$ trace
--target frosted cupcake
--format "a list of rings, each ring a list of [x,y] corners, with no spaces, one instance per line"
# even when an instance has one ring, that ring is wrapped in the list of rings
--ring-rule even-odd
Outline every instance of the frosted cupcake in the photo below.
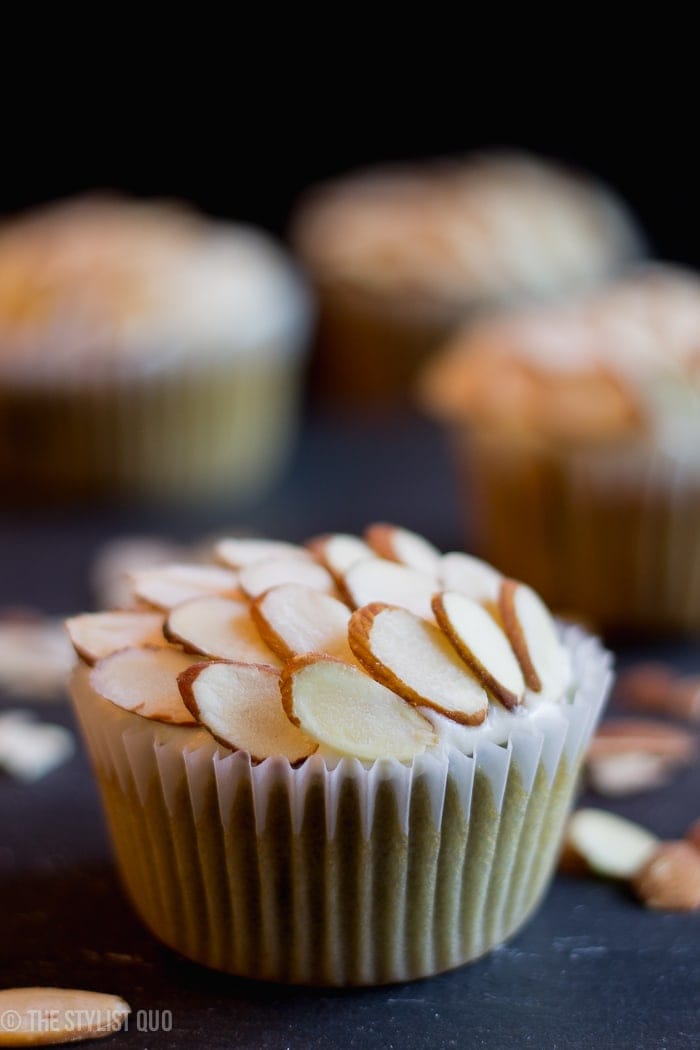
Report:
[[[265,488],[281,466],[295,424],[301,356],[309,326],[309,304],[304,287],[288,260],[270,239],[256,230],[207,220],[176,205],[87,198],[43,208],[0,225],[0,479],[16,493],[36,495],[131,494],[184,499],[197,495],[249,496]]]
[[[513,934],[534,911],[547,888],[584,750],[598,719],[610,682],[610,660],[597,642],[576,629],[559,630],[535,593],[465,554],[440,555],[426,540],[392,526],[374,526],[363,539],[337,535],[321,537],[305,546],[225,539],[217,546],[221,566],[174,566],[137,574],[134,611],[83,615],[68,622],[81,662],[72,679],[72,694],[99,782],[122,878],[132,902],[150,930],[166,944],[200,963],[243,976],[289,982],[338,985],[373,984],[423,977],[473,960]]]
[[[435,413],[449,423],[463,472],[468,501],[471,540],[479,553],[535,586],[554,607],[585,613],[604,626],[697,631],[700,627],[700,282],[695,275],[663,267],[650,267],[628,280],[570,306],[535,310],[510,319],[488,321],[458,337],[423,378],[423,397]]]
[[[468,158],[357,174],[319,188],[301,205],[294,232],[295,243],[318,288],[321,310],[319,373],[325,388],[340,399],[380,402],[405,396],[419,364],[463,320],[517,303],[553,298],[598,285],[616,273],[641,252],[641,239],[624,207],[600,183],[520,154],[486,154]]]

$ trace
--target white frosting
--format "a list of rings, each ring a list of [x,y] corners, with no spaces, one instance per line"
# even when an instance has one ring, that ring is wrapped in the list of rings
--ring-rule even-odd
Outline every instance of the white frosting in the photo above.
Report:
[[[700,443],[700,277],[670,266],[646,266],[634,276],[597,293],[564,305],[533,308],[501,318],[485,319],[468,332],[463,344],[466,353],[508,353],[530,362],[540,371],[573,375],[599,368],[617,375],[620,381],[631,389],[661,447],[677,454]]]
[[[266,358],[299,350],[308,331],[310,308],[305,286],[290,261],[267,235],[247,227],[204,220],[175,207],[112,201],[78,201],[52,207],[0,227],[0,376],[22,381],[86,379],[165,370],[173,365],[197,367],[205,359],[253,355]]]
[[[422,293],[455,306],[471,300],[499,301],[516,297],[536,298],[597,284],[642,250],[638,234],[622,206],[602,186],[522,154],[482,155],[462,162],[444,162],[413,169],[378,171],[352,177],[316,191],[298,227],[302,251],[322,277],[330,277],[383,293]]]

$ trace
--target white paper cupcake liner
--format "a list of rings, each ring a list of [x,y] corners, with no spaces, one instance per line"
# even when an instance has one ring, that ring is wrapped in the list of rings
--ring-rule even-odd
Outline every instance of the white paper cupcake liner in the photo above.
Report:
[[[471,526],[470,547],[508,574],[528,581],[554,608],[588,615],[599,626],[700,632],[700,465],[696,451],[682,457],[641,443],[578,450],[515,442],[495,435],[457,434],[457,454],[462,465]],[[510,526],[514,513],[519,524],[516,531]]]
[[[82,383],[46,382],[16,387],[0,384],[0,479],[13,491],[30,496],[118,496],[124,493],[151,498],[182,499],[224,493],[228,497],[248,498],[266,489],[285,461],[296,430],[302,366],[299,344],[293,353],[273,353],[262,347],[259,356],[230,354],[230,359],[193,355],[193,360],[170,370],[85,376]]]
[[[295,983],[341,985],[374,984],[418,978],[463,964],[485,953],[518,929],[536,907],[549,881],[584,751],[600,715],[611,682],[610,657],[595,640],[572,628],[565,635],[579,684],[570,703],[557,704],[550,715],[512,733],[506,745],[482,742],[472,757],[448,747],[419,757],[409,766],[388,759],[368,766],[345,757],[333,765],[315,755],[295,769],[280,757],[253,766],[247,754],[226,752],[202,729],[165,726],[120,709],[92,692],[85,666],[76,670],[71,690],[98,779],[122,878],[135,908],[151,931],[171,948],[200,963],[243,976]]]

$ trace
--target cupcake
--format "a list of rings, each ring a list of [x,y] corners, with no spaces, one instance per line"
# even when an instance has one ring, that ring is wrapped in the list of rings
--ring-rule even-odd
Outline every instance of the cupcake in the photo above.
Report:
[[[0,227],[0,477],[6,491],[33,498],[130,494],[183,500],[195,496],[251,496],[268,486],[282,464],[295,423],[301,354],[309,326],[309,301],[304,287],[289,261],[267,236],[251,228],[210,221],[176,205],[87,197],[50,206],[5,222]]]
[[[622,282],[567,306],[540,308],[509,318],[488,320],[457,337],[423,377],[422,393],[427,406],[450,426],[467,496],[470,541],[478,553],[534,586],[554,608],[582,613],[606,628],[700,631],[700,279],[670,267],[653,266]]]
[[[217,545],[218,566],[163,566],[134,576],[134,609],[76,616],[67,625],[81,661],[72,678],[72,695],[98,780],[124,887],[144,922],[165,944],[204,965],[250,978],[319,985],[370,985],[425,977],[478,958],[518,930],[537,907],[550,880],[583,754],[598,719],[611,679],[609,656],[593,637],[556,625],[535,592],[465,553],[440,554],[426,540],[398,527],[372,526],[363,539],[342,535],[321,536],[304,547],[255,540],[225,539]]]
[[[625,208],[600,183],[526,155],[497,153],[353,175],[313,191],[299,209],[293,238],[318,290],[320,302],[319,383],[339,399],[367,403],[404,399],[419,365],[463,320],[520,302],[553,298],[602,283],[642,252],[641,238]]]

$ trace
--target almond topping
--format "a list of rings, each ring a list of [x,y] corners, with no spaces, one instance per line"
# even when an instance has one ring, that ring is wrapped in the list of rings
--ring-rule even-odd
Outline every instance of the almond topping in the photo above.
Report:
[[[243,568],[240,573],[240,583],[243,590],[250,598],[256,598],[271,588],[282,584],[291,583],[301,584],[321,592],[333,594],[336,590],[333,578],[324,567],[309,559],[288,558],[259,561]]]
[[[293,659],[284,669],[281,676],[281,689],[283,704],[289,718],[310,736],[334,751],[369,761],[392,758],[406,762],[436,743],[435,733],[428,720],[384,686],[370,678],[356,667],[327,657],[311,654]]]
[[[560,697],[570,680],[570,666],[566,649],[561,645],[553,618],[539,596],[528,586],[506,578],[502,583],[499,599],[499,607],[504,629],[519,662],[528,688],[547,697]]]
[[[120,707],[158,721],[183,725],[193,725],[195,721],[182,701],[177,684],[177,677],[197,660],[193,657],[173,649],[146,647],[121,650],[97,662],[90,672],[90,684],[98,694]]]
[[[489,614],[479,603],[464,595],[452,592],[444,592],[434,596],[432,606],[438,624],[456,651],[490,695],[510,710],[523,701],[525,684],[521,670],[507,637]]]
[[[317,559],[333,576],[336,582],[341,582],[345,573],[355,562],[372,556],[373,552],[369,546],[360,539],[350,534],[327,534],[308,541],[307,547]]]
[[[188,600],[200,597],[211,596],[240,597],[237,573],[215,566],[183,563],[169,565],[141,571],[131,575],[132,584],[136,597],[159,609],[168,610]]]
[[[488,710],[488,697],[479,683],[456,653],[440,629],[403,608],[374,603],[357,610],[351,618],[348,635],[350,645],[358,660],[373,677],[410,703],[419,706],[428,706],[459,723],[475,725],[485,720]]]
[[[115,611],[83,614],[65,620],[70,639],[78,655],[89,664],[94,664],[97,660],[121,649],[136,646],[149,645],[166,647],[167,643],[163,635],[163,615],[156,612]]]
[[[375,602],[382,602],[408,609],[417,615],[429,620],[433,619],[431,600],[438,587],[433,577],[403,565],[373,557],[354,563],[346,573],[344,579],[344,588],[352,604],[356,608]]]
[[[419,534],[391,524],[379,523],[369,526],[365,531],[365,539],[374,552],[382,558],[400,563],[430,575],[436,575],[441,556],[437,548]]]
[[[438,569],[438,575],[444,589],[461,593],[479,602],[497,602],[503,577],[498,571],[482,560],[462,552],[451,552],[442,556]]]
[[[282,661],[311,652],[332,656],[353,664],[354,658],[349,646],[347,636],[350,613],[347,607],[337,599],[301,584],[283,584],[269,590],[252,604],[251,613],[260,635]]]
[[[178,683],[182,697],[187,707],[220,743],[229,748],[248,752],[257,762],[274,755],[280,755],[292,762],[297,762],[313,753],[317,748],[317,743],[292,724],[285,713],[280,694],[278,671],[268,666],[227,662],[215,662],[194,665],[179,676]]]
[[[215,547],[215,553],[218,559],[228,566],[234,568],[242,568],[264,560],[275,560],[297,558],[304,560],[310,560],[309,552],[302,547],[288,542],[258,538],[225,538],[218,541]]]
[[[190,600],[171,611],[165,625],[165,631],[168,638],[182,645],[186,651],[198,653],[214,658],[238,661],[244,663],[267,664],[277,667],[280,661],[261,638],[254,622],[247,602],[232,599],[213,597]]]

